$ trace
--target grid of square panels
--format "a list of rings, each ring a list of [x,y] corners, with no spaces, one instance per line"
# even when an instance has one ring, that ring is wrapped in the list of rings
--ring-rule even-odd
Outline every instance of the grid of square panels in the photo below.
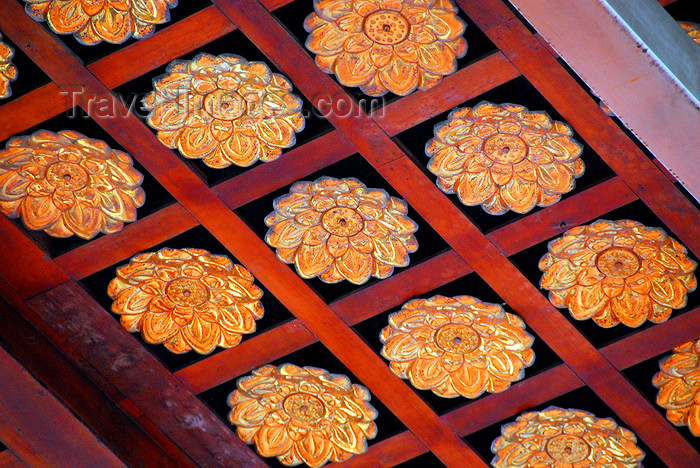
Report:
[[[505,303],[449,246],[450,239],[443,239],[429,223],[416,214],[413,218],[419,221],[419,232],[428,248],[419,250],[417,261],[402,271],[398,270],[392,280],[374,281],[360,287],[332,287],[317,281],[308,281],[309,287],[347,323],[376,351],[376,342],[371,342],[372,336],[390,310],[400,307],[403,300],[417,296],[427,297],[442,291],[464,295],[465,284],[477,284],[474,290],[483,294],[482,299],[493,296],[494,302]],[[265,206],[271,207],[271,200],[286,191],[293,180],[308,180],[326,172],[344,174],[373,181],[370,185],[384,188],[391,193],[399,194],[385,177],[380,164],[372,166],[360,155],[354,155],[351,146],[330,158],[316,155],[310,166],[305,166],[302,158],[325,148],[324,142],[344,141],[341,130],[332,130],[325,121],[315,127],[315,131],[296,148],[280,160],[279,167],[294,166],[295,173],[263,182],[264,189],[252,190],[249,195],[237,189],[240,181],[244,187],[255,182],[255,174],[265,174],[265,165],[259,165],[247,170],[233,170],[224,175],[211,172],[202,165],[188,163],[187,167],[206,183],[261,239],[266,229],[260,223],[265,214]],[[141,170],[153,179],[151,192],[156,191],[155,207],[141,220],[133,224],[128,236],[101,236],[91,241],[63,246],[46,246],[46,240],[18,227],[61,265],[78,273],[73,277],[83,280],[83,284],[108,311],[108,303],[99,287],[104,288],[115,266],[124,262],[133,254],[145,250],[144,244],[155,249],[173,244],[202,243],[199,247],[215,246],[218,252],[229,252],[228,248],[194,219],[184,223],[173,223],[161,239],[151,238],[140,229],[152,229],[155,225],[147,220],[160,214],[159,222],[184,215],[197,217],[197,213],[187,213],[186,208],[172,208],[174,199],[147,170]],[[640,200],[631,209],[626,202],[615,207],[615,201],[606,200],[604,212],[585,214],[576,213],[573,222],[569,220],[569,213],[559,205],[539,210],[528,215],[494,218],[490,218],[471,208],[458,207],[464,216],[504,252],[511,256],[514,263],[528,280],[537,286],[536,255],[543,253],[542,246],[555,235],[573,225],[588,221],[617,209],[636,214],[645,210],[651,215],[644,217],[657,222],[654,226],[664,226]],[[168,369],[180,376],[220,415],[211,395],[231,390],[234,379],[242,374],[240,369],[248,369],[273,361],[285,362],[286,356],[294,357],[299,352],[307,356],[325,356],[330,367],[340,368],[345,366],[308,332],[294,339],[274,357],[265,354],[264,362],[258,362],[254,353],[246,353],[249,362],[238,362],[228,374],[215,376],[189,371],[205,364],[208,360],[215,361],[228,351],[216,353],[210,357],[192,360],[172,359],[150,345],[143,344],[161,359]],[[420,139],[430,138],[432,126],[445,118],[446,113],[454,107],[470,105],[485,99],[497,101],[511,101],[510,97],[520,98],[519,92],[524,92],[532,102],[532,107],[549,111],[551,116],[558,116],[557,110],[522,77],[505,82],[494,81],[492,89],[477,96],[470,96],[468,88],[461,90],[463,100],[453,96],[441,103],[445,108],[417,117],[408,128],[401,128],[401,123],[394,124],[391,134],[398,134],[396,142],[406,151],[407,160],[426,175]],[[624,185],[615,177],[614,173],[592,149],[588,147],[584,156],[592,178],[584,183],[561,202],[562,207],[597,200],[599,196],[613,198]],[[229,25],[222,28],[218,39],[209,43],[184,45],[176,49],[179,54],[162,61],[160,68],[135,78],[115,90],[132,93],[146,90],[150,77],[160,74],[166,61],[181,56],[189,57],[200,51],[226,50],[226,41],[238,38],[246,42],[244,48],[251,56],[266,57],[241,31],[228,32]],[[279,338],[271,334],[278,328],[292,329],[291,324],[299,321],[275,298],[277,305],[273,309],[282,311],[277,318],[262,328],[259,336],[251,337],[250,341],[265,343],[269,335],[271,342]],[[486,35],[477,30],[484,37],[475,39],[487,55],[465,60],[457,76],[465,76],[469,70],[481,66],[493,57],[487,54],[494,51],[487,43]],[[543,341],[541,353],[546,359],[537,372],[564,372],[561,361]],[[444,419],[452,414],[468,414],[461,404],[441,406],[442,402],[422,396]],[[604,338],[601,342],[596,329],[582,329],[582,335],[599,348],[616,340],[623,340],[633,332]],[[82,254],[90,252],[93,245],[108,258],[95,266],[86,266],[81,260]],[[84,125],[97,136],[119,147],[119,143],[87,117]],[[395,293],[395,297],[388,298],[386,283],[400,290],[403,284],[414,282],[418,285],[403,293]],[[289,12],[281,11],[276,16],[282,24],[293,19],[292,6],[298,7],[299,0],[288,5]],[[388,100],[387,112],[390,116],[392,106],[399,109],[402,102],[412,99],[395,97]],[[543,388],[547,382],[542,378],[533,381],[528,377],[520,386],[532,383],[533,388]],[[697,293],[689,306],[680,312],[697,315]],[[215,7],[208,7],[193,14],[217,16],[221,14]],[[519,239],[512,228],[516,224],[528,232]],[[448,79],[435,89],[435,95],[447,90]],[[543,226],[539,219],[548,217],[559,222]],[[103,77],[97,77],[118,86],[119,77],[115,81],[107,75]],[[383,127],[392,127],[392,122],[377,116]],[[434,279],[424,279],[425,272],[439,272]],[[347,306],[361,303],[364,310],[354,311]],[[512,404],[509,415],[515,416],[521,409]],[[112,241],[120,246],[115,255],[111,253]],[[186,379],[189,375],[195,375],[206,383]],[[131,248],[122,244],[129,244],[133,234],[136,239]],[[381,438],[376,441],[386,446],[389,439]],[[385,418],[395,418],[385,407]],[[152,43],[155,48],[158,41],[149,39],[142,44]],[[392,423],[394,427],[406,428],[400,423]],[[500,395],[486,397],[496,401]],[[631,193],[627,198],[634,200],[635,196]],[[469,28],[478,29],[472,22]],[[33,126],[50,125],[50,122]],[[311,106],[307,96],[306,106]],[[109,55],[101,60],[108,61]],[[482,454],[484,461],[489,459]],[[182,22],[189,20],[184,16]],[[362,455],[356,461],[361,462]]]

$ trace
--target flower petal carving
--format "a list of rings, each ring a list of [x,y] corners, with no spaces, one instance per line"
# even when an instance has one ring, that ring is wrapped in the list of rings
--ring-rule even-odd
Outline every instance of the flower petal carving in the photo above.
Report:
[[[10,82],[14,81],[18,75],[17,67],[11,62],[14,55],[14,50],[2,41],[2,36],[0,33],[0,99],[7,98],[11,96]]]
[[[35,20],[41,22],[46,21],[51,30],[58,34],[72,34],[82,45],[94,45],[104,41],[116,44],[122,43],[130,38],[143,39],[153,34],[156,25],[170,22],[170,9],[177,6],[178,0],[132,0],[128,1],[106,0],[26,0],[25,11]]]
[[[472,108],[454,110],[446,121],[435,127],[435,137],[426,144],[426,154],[431,158],[427,167],[437,178],[437,185],[444,192],[450,194],[456,193],[463,204],[471,206],[479,205],[490,214],[499,215],[511,210],[520,213],[530,212],[535,206],[549,206],[557,202],[562,194],[572,191],[575,184],[574,180],[584,173],[584,165],[580,158],[582,146],[571,137],[572,131],[568,126],[560,122],[554,122],[543,112],[531,112],[522,106],[511,104],[496,105],[485,101]]]
[[[553,305],[560,308],[567,307],[574,318],[578,320],[592,319],[602,327],[611,327],[620,323],[632,327],[638,327],[647,320],[658,323],[668,320],[672,310],[684,307],[687,301],[687,293],[698,287],[694,272],[697,264],[688,257],[686,248],[664,233],[661,229],[647,227],[635,221],[626,220],[614,221],[599,220],[589,225],[576,227],[565,232],[563,236],[549,243],[547,252],[540,261],[539,268],[544,272],[539,285],[550,291],[549,298]]]
[[[158,132],[158,138],[169,148],[177,148],[184,157],[191,159],[202,159],[205,164],[214,168],[223,168],[233,165],[247,167],[259,160],[269,162],[280,157],[283,149],[293,146],[296,141],[295,134],[303,130],[305,123],[301,110],[303,103],[292,91],[292,86],[285,77],[273,73],[263,62],[249,62],[241,57],[228,54],[217,56],[199,54],[191,61],[174,61],[167,67],[167,73],[154,80],[154,90],[144,98],[143,105],[149,112],[147,123]]]
[[[379,413],[369,404],[370,394],[365,387],[352,383],[345,375],[329,374],[326,370],[310,367],[298,367],[289,363],[276,367],[269,365],[254,370],[252,374],[238,380],[237,389],[229,395],[228,403],[231,408],[228,418],[231,423],[237,426],[237,434],[244,442],[255,445],[258,452],[265,457],[276,457],[282,463],[290,466],[302,463],[312,467],[322,466],[328,462],[338,462],[367,451],[367,440],[376,437],[377,429],[374,421]]]
[[[484,303],[470,296],[451,297],[435,296],[429,299],[411,300],[389,318],[389,325],[382,330],[379,338],[383,344],[381,355],[391,361],[391,369],[400,378],[409,379],[414,387],[423,390],[429,390],[444,398],[464,397],[476,398],[486,391],[494,393],[506,390],[512,382],[522,379],[524,375],[524,368],[533,364],[535,356],[532,350],[533,337],[525,331],[525,323],[517,316],[506,312],[497,304]]]
[[[680,21],[678,23],[681,28],[686,31],[687,34],[698,44],[700,44],[700,24],[697,23]]]
[[[274,201],[274,211],[266,217],[265,222],[269,227],[265,239],[268,244],[277,249],[278,258],[287,263],[294,263],[298,274],[306,279],[317,277],[328,283],[335,283],[346,279],[355,284],[363,284],[372,277],[386,278],[392,274],[394,267],[406,267],[409,263],[409,254],[416,251],[418,246],[414,234],[419,226],[407,216],[408,207],[402,200],[388,195],[384,190],[368,188],[356,179],[340,179],[322,177],[313,182],[297,182],[292,186],[288,195],[281,196]]]
[[[16,137],[8,141],[6,148],[0,151],[0,212],[11,218],[21,217],[27,229],[42,230],[53,237],[68,237],[74,234],[88,240],[100,232],[111,233],[121,230],[125,222],[133,222],[136,218],[136,210],[145,203],[145,194],[141,186],[144,177],[133,167],[131,156],[121,151],[112,149],[103,141],[92,139],[73,131],[62,131],[58,133],[41,130],[29,136]]]
[[[673,354],[660,362],[660,371],[654,376],[652,383],[659,390],[656,400],[657,404],[667,410],[666,415],[668,420],[677,426],[687,426],[694,436],[700,437],[700,339],[679,346],[673,349]]]
[[[540,412],[527,412],[518,417],[515,422],[502,426],[501,435],[493,443],[491,449],[495,456],[491,463],[496,468],[513,468],[537,466],[570,467],[598,467],[639,468],[645,455],[636,445],[636,436],[630,431],[620,427],[611,419],[598,418],[585,411],[574,409],[564,409],[552,406]]]
[[[324,72],[335,75],[341,84],[354,87],[359,86],[364,93],[371,96],[380,96],[390,92],[399,95],[408,95],[416,89],[426,90],[438,84],[443,77],[457,71],[457,60],[466,54],[467,44],[462,36],[467,26],[456,14],[457,9],[450,0],[425,2],[421,0],[407,0],[400,2],[380,2],[361,0],[344,0],[336,1],[314,0],[314,12],[306,18],[304,26],[309,35],[306,41],[306,47],[317,55],[316,62]]]
[[[113,299],[112,312],[121,315],[121,324],[130,332],[141,332],[144,340],[152,344],[162,344],[171,351],[178,354],[193,350],[201,354],[208,354],[218,346],[225,348],[233,347],[240,342],[243,335],[255,332],[255,321],[263,317],[264,310],[260,299],[263,293],[254,283],[254,278],[243,266],[233,264],[227,256],[213,255],[203,249],[165,249],[155,252],[142,253],[132,258],[130,263],[117,269],[117,276],[108,285],[108,294]]]

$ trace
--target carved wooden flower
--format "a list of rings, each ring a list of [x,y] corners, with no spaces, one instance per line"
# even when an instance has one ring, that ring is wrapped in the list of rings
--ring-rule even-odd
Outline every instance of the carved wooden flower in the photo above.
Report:
[[[117,44],[124,42],[130,38],[143,39],[153,34],[156,25],[165,23],[170,20],[169,8],[177,7],[178,0],[26,0],[25,11],[38,22],[46,21],[52,31],[61,34],[73,34],[77,41],[85,45],[94,45],[104,41]]]
[[[16,66],[11,61],[14,55],[13,49],[2,41],[2,36],[0,33],[0,99],[10,97],[12,93],[10,86],[10,82],[14,81],[17,77],[18,73]]]
[[[375,421],[378,414],[369,403],[370,395],[365,387],[353,383],[344,375],[329,374],[326,370],[310,367],[302,368],[289,364],[276,367],[268,365],[253,371],[253,375],[241,378],[237,383],[238,389],[229,396],[228,403],[232,410],[229,415],[229,421],[237,427],[237,434],[244,442],[255,445],[258,452],[265,457],[277,457],[280,462],[286,465],[296,465],[302,463],[315,467],[323,465],[329,461],[336,462],[342,461],[367,450],[367,439],[373,439],[377,432]]]
[[[406,216],[408,208],[404,201],[388,195],[384,190],[369,188],[354,178],[341,179],[322,177],[313,182],[297,182],[292,186],[288,195],[281,196],[274,201],[274,211],[266,217],[265,222],[270,227],[265,238],[266,242],[277,249],[277,256],[286,263],[294,263],[298,274],[306,279],[318,276],[325,283],[335,283],[345,279],[355,284],[363,284],[372,276],[385,279],[392,274],[394,267],[406,267],[409,263],[409,254],[417,250],[418,245],[414,234],[418,228],[417,224]]]
[[[682,21],[678,23],[696,43],[700,44],[700,24],[691,22],[682,22]]]
[[[301,112],[303,102],[291,92],[292,86],[282,75],[272,73],[265,63],[248,61],[239,56],[227,54],[216,56],[201,53],[191,61],[174,61],[167,67],[167,74],[154,79],[154,90],[143,99],[144,107],[149,111],[148,124],[158,131],[158,137],[168,148],[177,148],[184,157],[192,159],[203,159],[204,163],[213,168],[225,168],[232,164],[247,167],[259,160],[267,162],[277,159],[282,153],[282,149],[293,146],[296,142],[295,133],[303,130],[305,122]]]
[[[660,362],[660,372],[655,375],[651,383],[660,390],[656,399],[657,404],[666,409],[667,419],[677,426],[687,425],[694,436],[700,437],[700,340],[689,342],[675,348],[671,356]]]
[[[583,467],[627,468],[640,467],[644,454],[636,445],[636,436],[630,431],[620,427],[611,419],[598,418],[588,412],[572,409],[568,410],[555,407],[550,407],[543,411],[523,413],[515,422],[503,426],[501,430],[502,435],[493,442],[491,449],[496,455],[491,463],[495,468],[544,467],[566,468]]]
[[[213,255],[206,250],[189,248],[185,249],[163,249],[157,252],[142,253],[132,258],[130,263],[117,269],[117,276],[109,283],[108,294],[114,301],[111,311],[121,315],[121,323],[128,332],[141,332],[145,341],[154,344],[163,343],[166,348],[175,353],[184,353],[192,349],[201,354],[207,354],[213,351],[217,345],[228,349],[240,343],[243,334],[254,333],[256,320],[262,318],[264,311],[260,299],[264,293],[253,284],[254,278],[243,266],[235,265],[227,256]]]
[[[359,86],[364,93],[371,96],[381,96],[389,91],[398,95],[407,95],[417,88],[423,90],[431,88],[440,82],[442,77],[457,71],[457,59],[466,55],[467,43],[462,36],[466,28],[465,23],[456,16],[457,8],[448,0],[314,0],[314,12],[306,18],[304,26],[309,35],[305,46],[316,55],[316,64],[325,72],[331,74],[335,73],[341,84],[348,86]]]
[[[426,154],[431,158],[427,168],[438,177],[437,186],[447,194],[457,193],[461,202],[468,206],[479,205],[490,214],[499,215],[511,210],[520,213],[527,213],[536,206],[549,206],[557,202],[561,196],[574,188],[574,179],[581,176],[584,171],[584,164],[580,157],[582,146],[571,137],[572,131],[566,124],[551,120],[545,112],[531,112],[522,106],[511,104],[497,105],[485,101],[472,108],[464,108],[452,112],[447,121],[435,127],[435,136],[426,146]]]
[[[400,378],[409,379],[416,388],[423,390],[431,390],[440,397],[451,398],[461,395],[468,398],[476,398],[484,392],[503,392],[513,382],[524,378],[524,368],[534,363],[534,354],[532,350],[533,337],[525,331],[525,323],[517,316],[506,312],[497,304],[484,303],[471,296],[460,296],[453,298],[435,296],[429,299],[418,299],[407,302],[400,311],[389,316],[389,325],[381,331],[380,340],[384,345],[380,354],[391,361],[391,370]]]
[[[693,273],[697,264],[688,258],[686,248],[665,234],[661,229],[647,227],[635,221],[624,220],[618,221],[599,220],[591,225],[576,227],[565,232],[563,236],[549,243],[549,252],[540,260],[539,267],[544,273],[539,284],[550,291],[549,298],[553,305],[560,308],[567,307],[574,318],[578,320],[592,319],[601,327],[612,327],[621,322],[629,327],[638,327],[647,320],[657,323],[666,321],[674,308],[685,307],[688,292],[693,291],[698,283]]]
[[[121,151],[112,149],[103,141],[92,139],[73,131],[62,131],[58,133],[41,130],[29,136],[16,137],[7,142],[6,149],[0,151],[0,212],[11,218],[21,217],[28,229],[41,230],[54,237],[68,237],[75,234],[88,240],[100,232],[111,233],[121,230],[125,222],[133,222],[136,218],[136,209],[145,203],[145,193],[140,187],[144,177],[132,165],[132,157]]]

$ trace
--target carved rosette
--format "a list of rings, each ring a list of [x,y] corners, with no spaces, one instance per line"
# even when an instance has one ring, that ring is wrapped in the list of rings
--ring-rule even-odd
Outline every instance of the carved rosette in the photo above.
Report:
[[[658,405],[666,409],[666,415],[668,420],[677,426],[687,426],[694,436],[700,437],[700,340],[689,342],[675,348],[672,355],[660,362],[660,372],[655,375],[652,381],[653,385],[659,389],[656,401]]]
[[[644,454],[636,445],[636,436],[630,431],[620,427],[611,419],[596,418],[593,414],[581,410],[550,407],[543,411],[525,413],[518,417],[516,422],[505,425],[501,428],[502,435],[493,442],[491,449],[495,456],[491,463],[495,468],[544,467],[566,468],[583,467],[598,467],[633,468],[640,467]]]
[[[262,318],[264,311],[260,299],[263,293],[254,283],[254,277],[242,265],[234,265],[227,256],[213,255],[206,250],[189,248],[180,250],[166,248],[157,252],[142,253],[132,258],[130,263],[117,269],[117,276],[108,285],[108,294],[114,300],[112,311],[121,316],[121,323],[128,332],[141,332],[145,341],[152,344],[163,344],[170,351],[178,354],[193,350],[201,354],[207,354],[213,351],[217,345],[224,348],[236,346],[242,339],[241,335],[255,332],[255,320]]]
[[[427,168],[438,177],[437,186],[447,194],[457,193],[461,203],[471,206],[479,205],[490,214],[499,215],[511,210],[520,213],[530,212],[535,206],[549,206],[559,201],[562,194],[574,190],[574,179],[584,173],[584,164],[580,157],[583,147],[571,137],[572,131],[566,124],[551,120],[545,112],[530,112],[523,106],[511,104],[496,105],[485,101],[472,108],[465,108],[453,111],[446,121],[435,126],[435,137],[426,144],[426,154],[431,158]]]
[[[11,218],[21,217],[26,227],[35,230],[43,230],[53,237],[68,237],[74,234],[85,239],[90,239],[100,232],[111,233],[121,230],[125,222],[133,222],[136,218],[136,209],[145,203],[145,193],[140,187],[144,177],[133,167],[131,156],[121,151],[112,149],[103,141],[92,139],[73,131],[62,131],[58,133],[41,130],[29,136],[16,137],[7,142],[6,149],[0,151],[0,212]]]
[[[143,39],[154,33],[156,25],[165,23],[170,20],[169,8],[177,7],[178,0],[25,0],[25,11],[35,20],[41,22],[46,21],[51,30],[58,34],[71,34],[83,45],[94,45],[104,41],[117,44],[122,43],[130,38]]]
[[[244,442],[255,445],[258,452],[264,457],[276,457],[282,463],[289,466],[304,463],[312,467],[322,466],[329,461],[338,462],[367,451],[367,439],[373,439],[377,432],[375,421],[378,413],[369,403],[371,393],[364,387],[353,383],[344,375],[329,374],[326,370],[310,367],[301,368],[290,364],[285,364],[276,368],[270,365],[254,370],[252,375],[238,379],[237,388],[229,397],[228,404],[232,409],[228,417],[230,422],[237,426],[237,434]]]
[[[394,267],[406,267],[409,263],[409,254],[417,250],[418,245],[414,234],[419,226],[407,216],[408,207],[404,201],[388,195],[384,190],[369,188],[354,178],[340,179],[322,177],[313,182],[297,182],[291,187],[290,193],[274,200],[274,211],[266,217],[265,222],[270,227],[265,238],[266,242],[277,250],[277,257],[285,263],[293,263],[299,275],[306,279],[317,277],[327,283],[336,283],[345,279],[355,284],[363,284],[372,276],[379,278],[387,278],[393,273]]]
[[[682,29],[686,31],[686,32],[696,43],[700,44],[700,24],[691,22],[682,22],[678,22],[678,23]]]
[[[177,148],[185,158],[202,159],[206,165],[215,168],[223,168],[233,165],[247,167],[259,160],[267,162],[280,158],[283,149],[293,146],[296,141],[295,133],[303,130],[305,122],[301,112],[303,101],[291,92],[292,87],[288,80],[279,74],[272,73],[264,62],[249,62],[241,57],[228,54],[217,56],[199,54],[191,61],[172,61],[166,74],[154,79],[154,90],[143,99],[144,108],[149,109],[148,124],[158,131],[158,137],[168,148]]]
[[[453,298],[435,296],[429,299],[418,299],[407,302],[400,311],[389,316],[389,325],[381,331],[380,340],[384,344],[381,354],[390,361],[391,370],[400,378],[409,379],[414,387],[423,390],[430,390],[437,395],[446,398],[453,398],[460,395],[469,398],[476,398],[486,391],[494,393],[506,390],[512,382],[523,379],[524,369],[534,363],[533,337],[525,331],[525,323],[517,316],[506,312],[497,304],[484,303],[471,296],[460,296]]]
[[[353,87],[359,86],[364,93],[371,96],[380,96],[390,92],[400,95],[406,95],[417,89],[425,90],[437,85],[443,77],[457,71],[457,59],[466,55],[467,45],[462,36],[467,26],[456,14],[457,9],[450,0],[314,0],[314,12],[305,19],[304,27],[309,34],[305,46],[316,55],[316,64],[326,73],[336,75],[341,84]]]
[[[567,307],[574,318],[578,320],[592,319],[601,327],[611,327],[620,323],[632,327],[638,327],[647,320],[657,323],[666,321],[673,310],[686,306],[687,293],[696,289],[697,281],[693,273],[697,264],[688,258],[685,247],[665,234],[661,229],[647,227],[635,221],[626,220],[616,221],[599,220],[591,225],[576,227],[565,232],[563,236],[549,243],[548,252],[540,261],[539,268],[544,272],[539,285],[550,291],[549,298],[553,305],[560,308]]]
[[[10,82],[14,81],[18,75],[17,67],[11,62],[14,55],[14,50],[8,45],[2,42],[2,36],[0,33],[0,99],[10,97],[12,93],[10,86]]]

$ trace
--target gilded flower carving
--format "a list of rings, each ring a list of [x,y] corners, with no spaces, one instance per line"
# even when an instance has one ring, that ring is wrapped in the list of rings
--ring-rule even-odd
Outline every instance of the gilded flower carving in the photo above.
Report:
[[[169,8],[177,7],[178,0],[26,0],[25,11],[38,22],[46,21],[51,30],[59,34],[71,34],[83,45],[94,45],[103,41],[118,44],[131,38],[142,39],[153,35],[156,25],[165,23],[170,20]]]
[[[121,315],[121,323],[128,332],[140,332],[147,343],[162,344],[173,353],[182,353],[193,350],[201,354],[207,354],[213,351],[217,345],[225,348],[236,346],[242,339],[242,335],[255,332],[255,320],[262,318],[264,311],[260,299],[263,293],[254,283],[254,277],[242,265],[234,265],[227,256],[213,255],[202,249],[166,249],[155,252],[142,253],[132,258],[130,263],[117,269],[117,276],[109,283],[108,294],[113,299],[112,312]]]
[[[384,190],[369,188],[354,178],[340,179],[322,177],[313,182],[297,182],[291,187],[290,193],[274,200],[274,211],[266,217],[265,223],[270,227],[265,238],[266,242],[277,250],[277,257],[286,263],[293,263],[299,275],[306,279],[317,277],[328,283],[335,283],[346,279],[355,284],[363,284],[372,276],[385,279],[392,274],[394,267],[406,267],[409,263],[409,253],[415,252],[418,246],[414,233],[418,230],[418,225],[407,216],[408,207],[404,201],[388,195]]]
[[[611,419],[597,418],[592,414],[581,410],[550,407],[543,411],[525,413],[518,417],[516,422],[505,425],[501,428],[502,435],[493,442],[491,449],[496,455],[491,463],[495,468],[542,467],[568,468],[577,467],[633,468],[640,467],[644,454],[636,445],[636,436],[630,431],[620,427]]]
[[[285,364],[278,367],[268,365],[253,371],[252,375],[238,379],[237,388],[229,397],[228,403],[232,410],[229,414],[229,421],[237,427],[237,434],[244,442],[255,445],[258,452],[265,457],[277,457],[280,462],[286,465],[296,465],[304,463],[312,467],[322,466],[329,461],[338,462],[367,451],[367,439],[373,439],[377,432],[375,421],[378,414],[369,403],[370,395],[365,387],[353,383],[344,375],[330,374],[325,370],[312,367],[301,368],[291,364]]]
[[[686,248],[659,229],[647,227],[635,221],[626,220],[616,221],[600,220],[592,224],[571,229],[548,245],[549,252],[540,260],[539,268],[544,272],[539,285],[550,291],[549,298],[553,305],[560,308],[567,307],[574,318],[578,320],[592,319],[601,327],[611,327],[620,323],[632,327],[638,327],[647,320],[657,323],[667,321],[673,309],[683,308],[687,301],[687,293],[696,289],[697,281],[693,273],[697,264],[688,258]]]
[[[41,130],[29,136],[16,137],[7,142],[6,149],[0,151],[0,212],[11,218],[21,217],[27,229],[42,230],[53,237],[68,237],[74,234],[85,239],[90,239],[100,232],[111,233],[121,230],[125,222],[133,222],[136,218],[136,209],[145,203],[145,193],[140,186],[144,177],[133,167],[131,156],[121,151],[112,149],[103,141],[92,139],[73,131],[62,131],[58,133]]]
[[[10,82],[14,81],[17,77],[18,73],[16,66],[11,62],[14,55],[13,49],[2,41],[2,36],[0,33],[0,99],[10,97],[12,93],[10,86]]]
[[[389,325],[382,330],[380,337],[383,346],[381,354],[390,361],[391,370],[401,378],[410,380],[414,387],[423,390],[430,390],[441,397],[452,398],[460,395],[469,398],[476,398],[484,392],[503,392],[513,382],[524,378],[524,368],[533,364],[535,356],[532,350],[533,337],[525,331],[525,323],[517,316],[506,312],[497,304],[484,303],[471,296],[460,296],[453,298],[435,296],[429,299],[418,299],[407,302],[400,311],[389,316]]]
[[[557,202],[563,194],[574,189],[575,179],[584,173],[584,164],[580,157],[583,147],[571,137],[572,131],[566,124],[551,120],[545,112],[530,112],[523,106],[511,104],[496,105],[485,101],[472,108],[465,108],[453,111],[446,122],[436,126],[435,137],[426,144],[426,154],[431,158],[427,167],[437,178],[437,185],[444,192],[450,194],[456,193],[463,204],[471,206],[479,205],[490,214],[499,215],[511,210],[518,213],[530,212],[535,206],[549,206]]]
[[[177,148],[185,158],[201,159],[212,168],[224,168],[233,164],[246,167],[259,160],[269,162],[281,156],[283,148],[292,147],[296,141],[295,133],[303,130],[305,122],[301,112],[303,102],[292,92],[292,86],[286,78],[273,72],[262,62],[250,62],[238,56],[227,54],[216,56],[201,53],[191,61],[174,61],[167,67],[167,74],[154,79],[154,90],[143,99],[144,107],[149,110],[148,124],[158,131],[158,137],[168,148]]]
[[[304,26],[309,35],[305,46],[316,55],[315,62],[325,73],[335,74],[342,85],[360,88],[367,95],[380,96],[390,92],[400,95],[406,95],[417,89],[425,90],[437,85],[443,77],[457,71],[457,59],[466,55],[467,45],[462,36],[467,26],[456,14],[457,9],[450,0],[315,0],[313,13],[306,18]]]
[[[682,29],[686,31],[686,32],[696,43],[700,44],[700,24],[691,22],[678,22]]]
[[[693,342],[689,342],[675,348],[672,355],[660,362],[660,372],[655,375],[652,381],[653,385],[659,389],[656,401],[658,405],[666,409],[667,420],[678,426],[686,425],[694,436],[700,437],[700,339]]]

